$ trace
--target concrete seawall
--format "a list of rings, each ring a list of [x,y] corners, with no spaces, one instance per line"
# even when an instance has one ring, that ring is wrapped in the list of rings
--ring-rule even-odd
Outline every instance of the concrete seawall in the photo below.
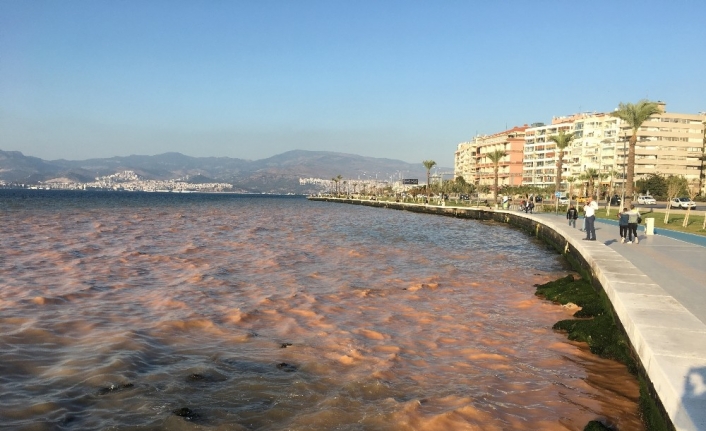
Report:
[[[575,229],[568,229],[564,218],[529,214],[485,208],[472,208],[333,198],[309,198],[313,200],[344,203],[480,220],[491,220],[518,227],[550,244],[575,265],[580,272],[589,277],[595,289],[609,301],[618,325],[627,337],[641,370],[641,375],[648,383],[650,395],[675,430],[706,430],[706,325],[683,305],[630,261],[602,241],[581,241],[582,235]]]

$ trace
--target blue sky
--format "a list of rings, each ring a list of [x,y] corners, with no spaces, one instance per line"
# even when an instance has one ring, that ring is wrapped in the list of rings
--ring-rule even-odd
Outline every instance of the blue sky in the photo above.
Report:
[[[695,113],[706,110],[706,24],[706,1],[384,1],[265,1],[132,1],[64,1],[0,0],[0,149],[48,159],[81,159],[176,151],[192,156],[223,156],[257,160],[295,149],[335,151],[416,162],[431,158],[442,166],[452,167],[455,146],[477,134],[493,134],[506,128],[582,111],[611,111],[621,102],[635,102],[643,98],[667,101],[667,111]]]

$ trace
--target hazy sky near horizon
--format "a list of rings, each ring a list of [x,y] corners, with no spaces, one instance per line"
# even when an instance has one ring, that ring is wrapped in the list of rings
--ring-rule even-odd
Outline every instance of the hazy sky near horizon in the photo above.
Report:
[[[202,1],[0,0],[0,149],[48,159],[82,159],[175,151],[192,156],[223,156],[257,160],[295,149],[333,151],[419,162],[432,158],[441,166],[452,167],[456,145],[478,134],[491,134],[519,124],[551,121],[552,117],[587,111],[611,111],[621,102],[635,102],[643,98],[666,101],[668,112],[706,112],[706,24],[706,1],[603,0],[589,1],[508,0],[490,1],[340,1],[314,0]]]

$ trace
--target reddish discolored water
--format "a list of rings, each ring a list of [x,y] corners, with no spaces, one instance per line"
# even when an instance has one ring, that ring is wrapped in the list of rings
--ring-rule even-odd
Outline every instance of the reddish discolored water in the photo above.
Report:
[[[571,316],[569,311],[535,297],[533,285],[566,275],[568,271],[554,252],[520,232],[495,224],[355,206],[310,202],[303,199],[206,195],[16,192],[0,192],[0,428],[42,430],[579,430],[589,421],[599,419],[622,430],[643,430],[637,413],[637,384],[622,365],[595,357],[550,328],[555,321]]]

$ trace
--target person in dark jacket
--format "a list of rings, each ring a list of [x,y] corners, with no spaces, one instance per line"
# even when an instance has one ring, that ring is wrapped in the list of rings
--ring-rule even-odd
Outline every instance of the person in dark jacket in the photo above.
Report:
[[[569,221],[569,226],[576,228],[576,221],[578,218],[578,211],[575,207],[574,205],[571,205],[567,212],[566,217]]]

